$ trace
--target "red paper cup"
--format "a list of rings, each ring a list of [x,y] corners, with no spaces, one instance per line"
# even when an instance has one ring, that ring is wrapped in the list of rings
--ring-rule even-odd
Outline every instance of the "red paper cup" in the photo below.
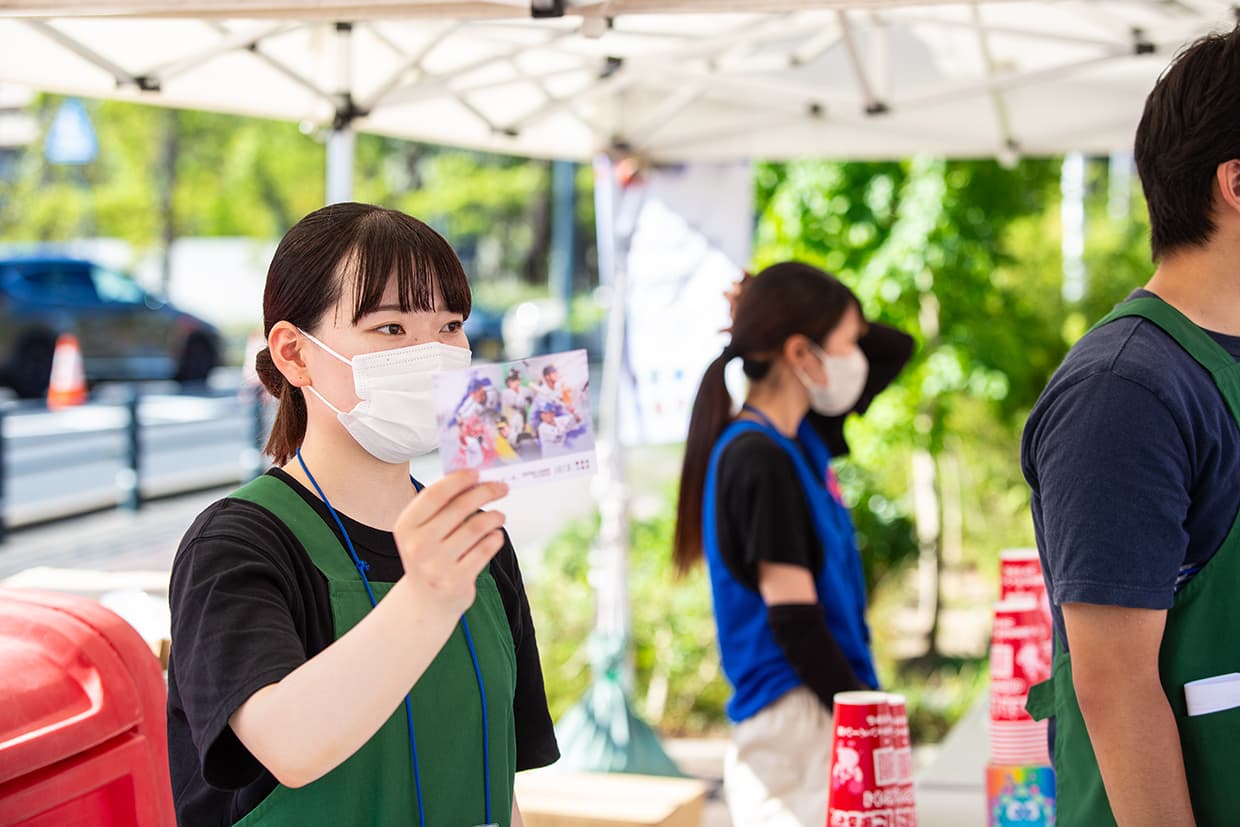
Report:
[[[1012,549],[1000,551],[1000,601],[1019,595],[1029,595],[1039,599],[1046,595],[1045,585],[1038,553],[1035,549]]]
[[[1017,596],[996,604],[990,656],[990,679],[991,720],[997,722],[1033,720],[1025,710],[1025,704],[1030,687],[1050,677],[1051,662],[1047,628],[1036,600],[1027,596]]]
[[[990,760],[995,764],[1014,765],[1048,764],[1047,721],[990,721]]]
[[[888,703],[893,723],[893,727],[897,785],[899,790],[897,803],[893,813],[893,827],[917,827],[917,819],[915,803],[912,752],[905,697],[896,693],[888,693]]]
[[[876,827],[881,824],[890,827],[894,811],[900,800],[895,732],[887,693],[868,691],[837,693],[834,698],[834,729],[827,825],[831,827]]]

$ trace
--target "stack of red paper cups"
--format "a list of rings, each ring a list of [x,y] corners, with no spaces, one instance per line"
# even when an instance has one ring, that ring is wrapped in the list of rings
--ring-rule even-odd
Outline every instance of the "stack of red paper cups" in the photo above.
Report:
[[[913,796],[911,752],[909,746],[907,717],[903,697],[882,692],[865,691],[837,693],[834,698],[834,728],[827,827],[917,827]]]
[[[1035,722],[1025,710],[1028,691],[1034,685],[1050,677],[1052,653],[1052,633],[1049,606],[1036,550],[1018,550],[1001,552],[1001,601],[996,605],[990,655],[990,710],[991,762],[1000,765],[1043,765],[1049,763],[1046,722]]]
[[[897,783],[900,789],[898,804],[894,809],[893,827],[917,827],[917,821],[914,794],[913,764],[910,735],[905,696],[894,693],[888,693],[889,705],[893,728]]]

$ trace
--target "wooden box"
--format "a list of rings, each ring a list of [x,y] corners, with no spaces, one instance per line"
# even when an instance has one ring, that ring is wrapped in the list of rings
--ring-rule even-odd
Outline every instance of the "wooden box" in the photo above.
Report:
[[[522,812],[526,827],[700,827],[707,786],[699,780],[624,774],[575,773],[548,769],[517,774],[516,797]]]

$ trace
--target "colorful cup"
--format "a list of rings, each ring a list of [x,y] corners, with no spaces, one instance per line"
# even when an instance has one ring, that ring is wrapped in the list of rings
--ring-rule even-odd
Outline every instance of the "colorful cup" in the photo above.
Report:
[[[1055,823],[1055,780],[1053,768],[1044,765],[1010,766],[992,764],[987,767],[987,805],[989,827],[1053,827]]]

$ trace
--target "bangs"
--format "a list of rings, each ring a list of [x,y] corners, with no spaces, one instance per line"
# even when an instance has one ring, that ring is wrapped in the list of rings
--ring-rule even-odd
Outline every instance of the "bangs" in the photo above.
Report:
[[[388,210],[378,210],[364,217],[358,228],[357,237],[341,265],[341,285],[351,282],[353,297],[353,323],[380,306],[391,279],[395,278],[399,305],[402,312],[432,312],[446,310],[468,318],[473,303],[467,277],[458,257],[445,239],[425,223],[399,212]],[[434,289],[437,284],[444,307],[435,307]]]

